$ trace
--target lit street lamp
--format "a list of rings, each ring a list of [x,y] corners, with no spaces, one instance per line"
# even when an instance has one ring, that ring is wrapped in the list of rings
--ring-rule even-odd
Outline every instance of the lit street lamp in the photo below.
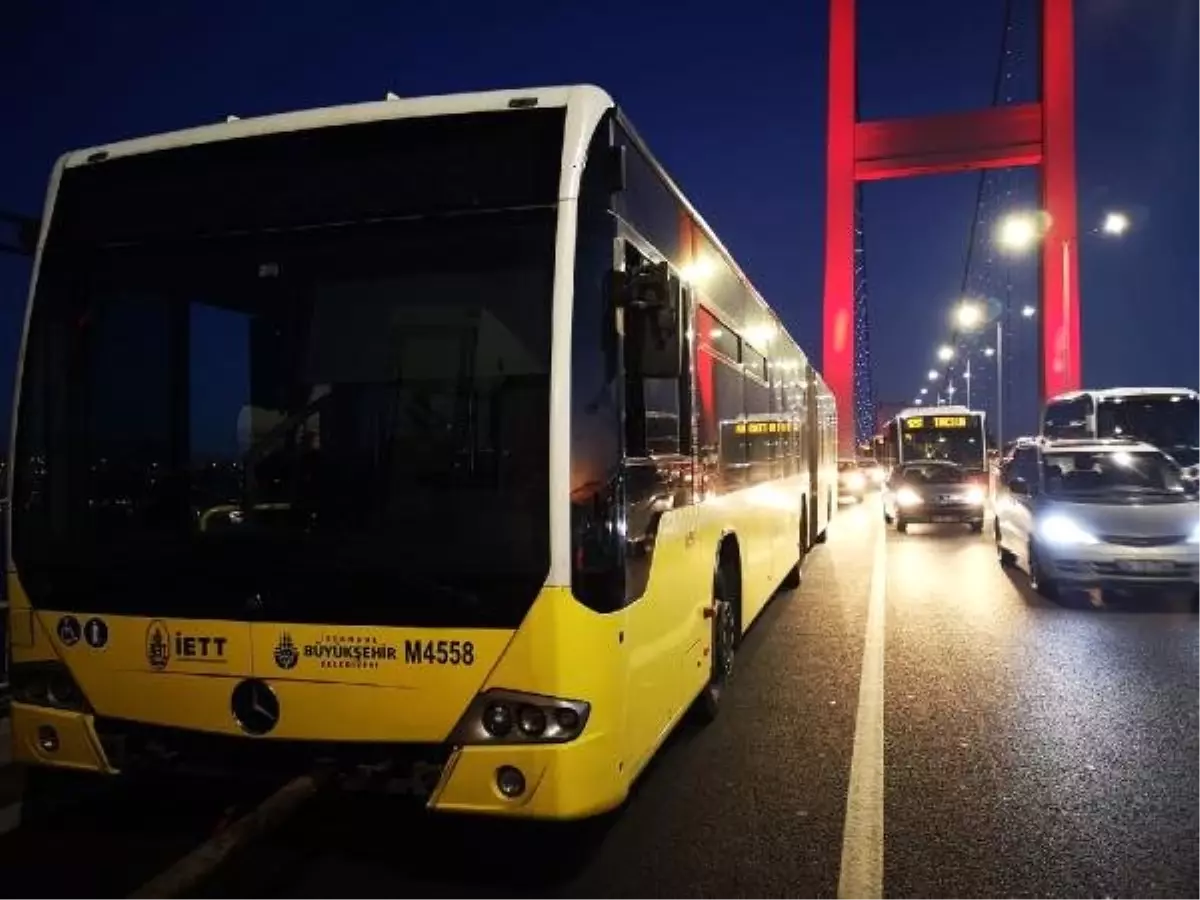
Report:
[[[972,330],[977,327],[984,318],[984,311],[981,304],[965,300],[957,308],[956,314],[957,324],[965,330]]]
[[[1104,234],[1114,236],[1119,236],[1123,234],[1128,230],[1130,223],[1128,216],[1123,213],[1114,211],[1106,214],[1102,224],[1102,230]]]
[[[1038,217],[1032,213],[1014,213],[1007,216],[1001,221],[997,235],[998,242],[1003,249],[1014,252],[1022,252],[1030,248],[1040,237]]]
[[[920,390],[920,394],[923,396],[928,394],[928,388],[923,386]]]
[[[937,381],[940,377],[940,373],[936,370],[930,369],[927,376],[929,381]]]
[[[1003,334],[1002,321],[998,316],[995,321],[995,348],[989,347],[984,350],[987,357],[997,356],[996,386],[996,443],[1002,447],[1003,417],[1002,419],[1003,401]],[[957,323],[965,330],[975,330],[986,324],[987,318],[985,305],[977,301],[963,300],[959,305],[956,312]],[[968,408],[970,405],[970,358],[968,357],[964,377],[966,381]],[[1033,309],[1027,306],[1026,310]]]
[[[1030,305],[1024,305],[1021,311],[1021,315],[1025,318],[1031,318],[1035,316],[1037,311],[1035,307]]]
[[[954,357],[954,349],[948,345],[943,345],[938,350],[937,354],[940,361],[944,362],[948,362]]]

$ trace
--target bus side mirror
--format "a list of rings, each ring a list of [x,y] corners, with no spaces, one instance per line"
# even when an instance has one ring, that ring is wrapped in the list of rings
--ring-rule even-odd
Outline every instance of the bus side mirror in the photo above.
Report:
[[[613,273],[614,307],[624,310],[624,353],[626,374],[633,377],[675,379],[683,372],[683,338],[681,292],[678,279],[671,279],[667,263],[645,263],[630,271]]]

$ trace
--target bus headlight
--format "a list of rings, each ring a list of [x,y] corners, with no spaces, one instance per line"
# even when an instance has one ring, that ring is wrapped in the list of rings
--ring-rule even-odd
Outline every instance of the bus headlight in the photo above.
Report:
[[[921,505],[923,501],[920,495],[915,490],[910,487],[901,487],[896,494],[896,501],[899,506],[906,508]]]
[[[15,663],[11,666],[10,675],[11,694],[13,701],[25,704],[86,713],[89,709],[86,699],[66,666],[59,661],[40,661],[28,663]]]
[[[450,743],[462,745],[538,743],[563,743],[576,739],[585,728],[591,706],[586,702],[501,689],[492,689],[479,694],[473,701],[451,734]]]

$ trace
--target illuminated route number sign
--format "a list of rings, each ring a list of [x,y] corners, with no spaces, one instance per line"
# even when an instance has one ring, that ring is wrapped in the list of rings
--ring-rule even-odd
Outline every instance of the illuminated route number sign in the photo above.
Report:
[[[930,422],[930,427],[937,429],[956,429],[968,427],[968,416],[934,416],[928,418]],[[919,430],[926,427],[927,417],[916,417],[905,420],[905,427],[909,430]]]

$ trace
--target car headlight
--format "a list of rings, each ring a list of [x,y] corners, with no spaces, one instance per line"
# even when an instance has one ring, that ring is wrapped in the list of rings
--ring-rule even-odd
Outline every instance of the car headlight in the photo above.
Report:
[[[851,490],[855,490],[862,489],[865,485],[864,477],[859,473],[852,473],[847,476],[846,481],[847,487]]]
[[[1198,523],[1189,536],[1188,542],[1194,544],[1200,544],[1200,523]]]
[[[967,503],[971,505],[982,505],[985,500],[985,493],[982,488],[976,487],[972,487],[968,489],[965,499]]]
[[[1046,518],[1040,523],[1039,532],[1042,538],[1050,543],[1058,545],[1070,545],[1093,544],[1098,543],[1097,539],[1074,521],[1064,516],[1054,515]]]
[[[909,487],[901,487],[896,494],[896,501],[900,506],[909,507],[920,505],[923,503],[923,499],[916,491]]]

